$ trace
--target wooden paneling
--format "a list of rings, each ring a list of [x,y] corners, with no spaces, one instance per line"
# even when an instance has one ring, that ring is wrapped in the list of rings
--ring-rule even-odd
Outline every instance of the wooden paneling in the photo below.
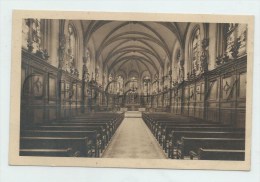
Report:
[[[244,72],[240,74],[239,77],[239,98],[241,99],[245,99],[246,97],[246,91],[245,87],[246,89],[247,79],[246,81],[247,77],[247,76],[245,72]]]
[[[44,109],[40,108],[36,108],[32,107],[31,110],[33,114],[33,122],[36,123],[40,123],[44,121]]]
[[[219,108],[208,108],[207,113],[207,118],[206,119],[213,122],[218,122],[219,120]]]
[[[22,59],[21,86],[26,87],[22,90],[21,97],[21,124],[39,123],[48,121],[56,119],[60,117],[63,118],[68,117],[77,113],[81,105],[76,101],[81,99],[81,83],[79,79],[72,76],[65,72],[60,73],[61,77],[58,77],[59,73],[59,70],[40,58],[27,52],[23,50],[22,53]],[[61,93],[59,93],[59,83],[61,83]],[[75,105],[72,108],[71,105]],[[78,91],[77,87],[80,88]],[[61,80],[57,79],[61,78]]]
[[[231,99],[230,98],[233,91],[234,85],[235,84],[232,76],[228,76],[230,77],[224,77],[222,80],[222,88],[219,89],[223,92],[220,93],[222,94],[221,97],[223,100]]]
[[[236,124],[235,122],[236,127],[241,128],[245,128],[245,120],[246,116],[245,111],[244,109],[239,109],[237,113],[237,117]]]
[[[221,108],[220,111],[220,121],[224,124],[232,125],[234,121],[233,112],[233,110],[229,108]]]
[[[245,56],[235,60],[230,60],[229,62],[222,65],[213,70],[208,72],[200,78],[196,78],[192,80],[186,81],[181,85],[178,86],[178,95],[181,99],[174,98],[172,111],[175,113],[182,114],[188,116],[193,116],[199,118],[205,119],[214,122],[221,122],[224,124],[230,124],[236,127],[245,127],[245,118],[246,96],[246,75],[247,57]]]
[[[209,88],[208,93],[209,91],[208,95],[209,94],[208,100],[211,100],[216,101],[218,99],[218,95],[219,85],[217,80],[213,80],[209,82],[209,86],[208,90]]]
[[[49,99],[51,100],[56,99],[56,95],[57,89],[56,84],[57,86],[56,78],[50,77],[49,78]]]
[[[50,107],[48,108],[49,114],[49,120],[53,120],[57,118],[56,112],[57,114],[56,107],[57,106],[52,106],[54,107]]]
[[[194,117],[195,115],[195,117],[203,119],[204,113],[204,103],[202,102],[196,102],[195,113]]]

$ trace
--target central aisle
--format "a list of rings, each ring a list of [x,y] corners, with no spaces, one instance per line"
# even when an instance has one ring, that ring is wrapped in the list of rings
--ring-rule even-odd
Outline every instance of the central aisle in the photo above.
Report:
[[[111,142],[102,156],[104,158],[137,158],[162,159],[166,158],[164,153],[148,128],[145,124],[141,117],[137,118],[137,115],[141,115],[138,113],[132,118],[129,117],[128,112],[125,113],[128,115],[128,118],[125,118],[113,137]],[[132,116],[135,113],[131,113]]]

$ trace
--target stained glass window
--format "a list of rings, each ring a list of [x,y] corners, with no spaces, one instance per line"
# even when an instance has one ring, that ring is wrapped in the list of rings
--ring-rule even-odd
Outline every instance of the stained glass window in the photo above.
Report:
[[[192,40],[192,72],[198,73],[197,72],[199,69],[200,56],[201,46],[201,42],[200,29],[196,29],[194,36]]]
[[[72,25],[70,24],[69,23],[68,30],[68,46],[67,44],[68,48],[67,57],[66,70],[71,73],[73,73],[76,65],[75,64],[75,60],[76,44],[76,39],[74,30]]]
[[[228,57],[232,59],[233,58],[238,57],[246,53],[246,49],[247,31],[247,26],[248,25],[244,24],[229,23],[224,25],[224,53],[226,53]]]
[[[123,88],[124,80],[122,76],[120,76],[122,75],[118,76],[117,81],[117,94],[118,92],[121,96],[123,93]]]

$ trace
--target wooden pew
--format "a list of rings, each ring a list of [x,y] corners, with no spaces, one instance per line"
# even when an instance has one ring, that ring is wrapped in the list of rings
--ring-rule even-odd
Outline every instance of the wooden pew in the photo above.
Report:
[[[204,125],[215,125],[224,126],[223,124],[214,122],[207,122],[201,119],[193,118],[189,118],[181,116],[173,116],[172,114],[170,118],[167,114],[164,114],[168,116],[166,117],[163,115],[159,117],[156,117],[156,119],[153,119],[149,118],[148,114],[143,113],[143,118],[145,122],[152,132],[153,133],[157,136],[157,134],[156,133],[160,131],[163,128],[165,128],[169,126],[182,125],[190,125],[194,124],[203,126]],[[150,115],[152,115],[151,113]]]
[[[94,115],[91,117],[86,116],[74,117],[68,120],[57,120],[53,123],[105,123],[112,126],[113,128],[117,128],[121,123],[124,117],[125,116],[121,114],[117,114],[116,117],[111,118],[106,116],[106,114],[103,118],[98,112],[97,115]]]
[[[89,150],[88,145],[88,140],[86,137],[82,138],[59,137],[20,137],[20,149],[66,149],[70,148],[72,150],[73,156],[82,157],[88,157]]]
[[[205,128],[216,128],[216,127],[220,128],[220,127],[222,128],[231,127],[227,125],[206,124],[205,124],[197,123],[199,124],[194,123],[190,124],[190,123],[185,124],[179,123],[174,123],[176,124],[171,124],[167,125],[162,128],[158,128],[158,130],[156,130],[154,134],[157,139],[160,140],[160,136],[166,136],[174,130],[171,128],[183,127],[187,127],[192,128],[196,127]]]
[[[186,123],[174,122],[176,123],[172,123],[165,125],[161,126],[159,125],[155,127],[154,128],[153,132],[157,137],[158,133],[157,135],[158,132],[162,132],[162,130],[168,128],[175,127],[179,126],[179,127],[183,126],[181,127],[197,127],[195,126],[200,127],[217,127],[215,126],[220,127],[227,127],[227,125],[221,125],[206,123],[196,123],[192,122],[190,123]]]
[[[48,125],[61,125],[66,126],[64,125],[69,126],[85,126],[90,125],[95,126],[99,126],[99,125],[104,127],[108,129],[109,131],[114,132],[116,130],[115,125],[114,123],[110,122],[104,122],[106,121],[98,122],[92,121],[84,122],[80,121],[66,122],[56,122],[55,120],[55,122],[47,124],[41,124],[41,126]]]
[[[245,148],[245,139],[239,138],[194,138],[182,137],[178,144],[177,154],[177,158],[180,159],[184,159],[185,156],[188,156],[190,151],[196,151],[200,148],[215,149],[225,149],[240,150],[244,150]]]
[[[179,146],[177,146],[177,141],[181,139],[182,137],[191,138],[243,138],[245,137],[245,133],[243,132],[239,132],[229,131],[225,132],[221,131],[173,131],[171,141],[165,146],[168,146],[168,151],[167,149],[168,157],[172,158],[176,157],[175,153],[175,149]]]
[[[102,151],[106,145],[107,145],[109,140],[109,136],[107,130],[102,127],[98,126],[51,126],[47,125],[49,126],[40,126],[30,127],[26,129],[29,130],[48,130],[65,131],[97,131],[98,135],[99,133],[102,139],[102,147],[101,145]]]
[[[207,132],[205,131],[226,132],[244,132],[244,129],[238,128],[228,127],[219,126],[221,127],[215,126],[209,126],[205,127],[199,126],[176,126],[172,127],[167,127],[166,129],[162,130],[162,132],[160,140],[163,147],[165,149],[168,142],[170,142],[170,141],[172,137],[172,132],[175,131],[202,131]]]
[[[82,124],[74,123],[51,123],[49,124],[42,124],[35,126],[38,127],[66,127],[66,128],[70,127],[85,128],[89,127],[91,129],[94,127],[99,127],[100,129],[97,128],[96,130],[100,130],[101,131],[106,135],[108,140],[110,140],[115,131],[113,131],[115,130],[108,125],[109,124],[103,123],[86,123]]]
[[[72,149],[68,148],[69,149],[20,149],[19,154],[21,156],[39,156],[56,157],[75,157],[77,156],[73,156],[73,154]]]
[[[200,148],[198,152],[198,160],[225,160],[240,161],[244,161],[245,159],[245,150],[235,150],[217,149],[208,149]]]
[[[99,157],[101,152],[102,152],[101,145],[102,147],[102,140],[100,134],[99,135],[97,131],[66,131],[48,130],[22,130],[20,136],[23,137],[63,137],[78,138],[82,138],[86,137],[88,138],[88,142],[89,152],[88,157]]]
[[[94,157],[99,157],[101,152],[103,151],[114,133],[121,123],[124,117],[124,113],[96,113],[89,115],[90,114],[83,115],[73,118],[61,120],[56,120],[49,123],[38,124],[31,126],[21,127],[21,137],[20,146],[21,154],[26,155],[36,155],[57,156],[55,155],[64,156],[68,156],[65,151],[66,151],[65,144],[68,143],[73,147],[70,147],[74,156],[85,156],[89,157],[93,156],[94,151]],[[82,148],[75,142],[70,142],[73,140],[79,140],[79,138],[86,138],[88,139],[85,144],[81,143],[81,145],[85,147],[87,151],[82,152]],[[40,142],[43,145],[39,145]]]

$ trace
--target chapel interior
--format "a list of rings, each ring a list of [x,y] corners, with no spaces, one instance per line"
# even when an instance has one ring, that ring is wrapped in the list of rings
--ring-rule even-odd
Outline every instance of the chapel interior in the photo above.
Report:
[[[247,25],[235,23],[162,22],[148,21],[120,21],[52,19],[22,19],[21,70],[20,154],[20,156],[86,157],[121,158],[136,158],[188,160],[245,160],[246,91],[247,73]]]

